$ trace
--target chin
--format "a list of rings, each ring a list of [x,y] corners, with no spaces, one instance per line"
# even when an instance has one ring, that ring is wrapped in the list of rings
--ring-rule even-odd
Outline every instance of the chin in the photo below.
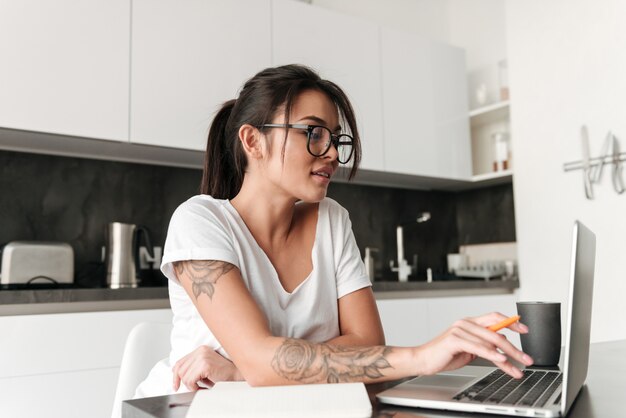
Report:
[[[306,203],[318,203],[322,201],[326,196],[328,191],[324,190],[323,192],[313,193],[298,196],[299,200]]]

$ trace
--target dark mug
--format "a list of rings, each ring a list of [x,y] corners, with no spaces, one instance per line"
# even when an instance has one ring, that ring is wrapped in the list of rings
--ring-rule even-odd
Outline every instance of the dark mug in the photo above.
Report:
[[[533,358],[534,361],[533,366],[557,366],[559,362],[561,350],[561,324],[560,303],[556,302],[517,302],[517,313],[521,317],[520,322],[528,326],[529,330],[528,334],[520,334],[521,345],[524,352]]]

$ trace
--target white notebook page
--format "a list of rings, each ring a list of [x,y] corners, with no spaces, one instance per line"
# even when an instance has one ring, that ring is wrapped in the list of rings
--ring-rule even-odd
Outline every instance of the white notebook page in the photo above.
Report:
[[[371,417],[372,407],[363,383],[348,383],[280,386],[266,387],[251,387],[245,382],[219,382],[211,389],[197,391],[185,418],[242,417],[329,417],[344,418]]]

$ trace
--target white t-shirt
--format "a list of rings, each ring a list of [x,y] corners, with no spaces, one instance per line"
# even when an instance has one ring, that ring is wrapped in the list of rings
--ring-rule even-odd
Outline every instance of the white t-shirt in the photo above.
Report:
[[[219,200],[207,195],[198,195],[181,204],[174,213],[171,219],[165,244],[161,270],[169,278],[169,295],[173,316],[173,326],[170,355],[155,366],[146,380],[139,385],[135,397],[157,396],[173,393],[171,368],[180,358],[202,345],[207,345],[228,358],[227,353],[205,323],[174,273],[173,262],[185,260],[218,260],[228,262],[239,268],[243,280],[251,294],[267,318],[272,335],[304,339],[314,342],[324,342],[340,335],[337,300],[347,294],[371,285],[355,241],[347,211],[332,199],[326,198],[319,203],[318,218],[314,243],[311,256],[313,268],[309,276],[291,293],[285,291],[271,262],[255,240],[236,210],[228,200]],[[181,385],[180,393],[190,390]]]

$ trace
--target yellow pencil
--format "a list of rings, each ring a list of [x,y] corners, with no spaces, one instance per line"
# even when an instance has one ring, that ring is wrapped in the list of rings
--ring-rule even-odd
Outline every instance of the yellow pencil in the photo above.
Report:
[[[489,330],[496,332],[503,328],[508,326],[520,320],[520,316],[519,315],[515,315],[508,318],[500,322],[495,324],[488,327]]]

